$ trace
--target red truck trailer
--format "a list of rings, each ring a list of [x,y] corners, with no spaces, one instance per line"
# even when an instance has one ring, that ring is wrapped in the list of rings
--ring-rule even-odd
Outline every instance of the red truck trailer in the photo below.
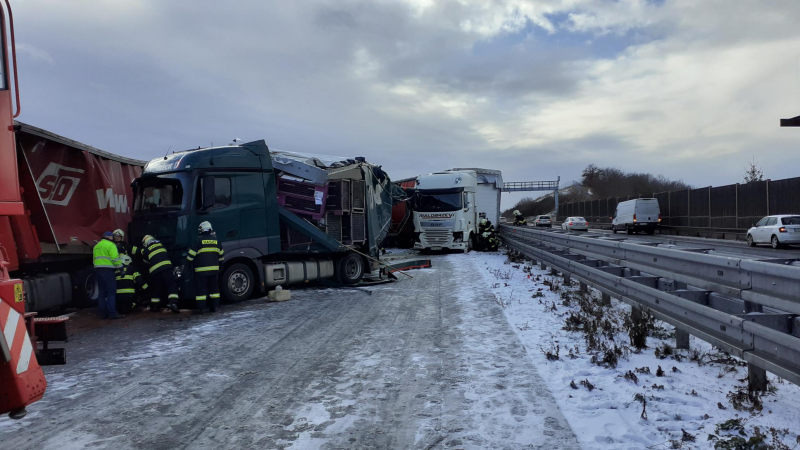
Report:
[[[392,220],[389,231],[387,240],[387,244],[401,248],[413,248],[414,242],[414,226],[413,213],[409,201],[401,201],[394,205],[392,211]],[[416,186],[416,177],[414,177],[393,182],[402,188],[408,193],[412,191]]]
[[[106,230],[126,229],[131,217],[133,194],[130,185],[133,179],[140,176],[145,162],[112,154],[21,122],[15,122],[16,152],[15,176],[18,180],[24,214],[12,216],[6,221],[0,222],[0,244],[7,249],[10,259],[9,270],[24,281],[27,311],[41,312],[69,305],[91,306],[91,294],[94,287],[92,260],[92,248]]]

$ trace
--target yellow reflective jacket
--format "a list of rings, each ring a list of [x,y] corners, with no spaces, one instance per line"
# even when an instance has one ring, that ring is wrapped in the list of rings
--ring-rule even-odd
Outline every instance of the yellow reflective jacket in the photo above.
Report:
[[[114,269],[121,266],[120,256],[117,250],[117,246],[111,241],[107,239],[103,239],[93,248],[93,263],[95,268],[105,268]]]

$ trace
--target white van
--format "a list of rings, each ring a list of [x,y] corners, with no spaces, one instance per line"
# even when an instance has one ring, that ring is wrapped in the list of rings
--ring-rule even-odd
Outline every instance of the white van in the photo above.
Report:
[[[652,235],[660,224],[661,218],[658,200],[654,198],[640,198],[619,203],[613,217],[612,224],[612,229],[614,233],[624,230],[628,235],[639,231],[643,231]]]

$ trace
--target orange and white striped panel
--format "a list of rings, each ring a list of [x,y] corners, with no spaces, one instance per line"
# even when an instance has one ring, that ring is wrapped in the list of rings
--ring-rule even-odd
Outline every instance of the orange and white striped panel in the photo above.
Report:
[[[12,367],[14,367],[17,375],[24,373],[28,370],[31,360],[34,356],[33,352],[34,350],[25,325],[24,317],[15,310],[6,302],[0,299],[0,331],[10,354]]]

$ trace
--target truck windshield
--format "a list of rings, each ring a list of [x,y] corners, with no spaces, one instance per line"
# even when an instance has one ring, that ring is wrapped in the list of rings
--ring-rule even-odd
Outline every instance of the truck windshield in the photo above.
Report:
[[[184,190],[180,179],[173,176],[141,177],[137,190],[134,211],[180,210],[183,206],[184,200]]]
[[[462,192],[438,193],[425,193],[417,191],[416,200],[416,210],[422,212],[441,212],[456,211],[462,208]]]

